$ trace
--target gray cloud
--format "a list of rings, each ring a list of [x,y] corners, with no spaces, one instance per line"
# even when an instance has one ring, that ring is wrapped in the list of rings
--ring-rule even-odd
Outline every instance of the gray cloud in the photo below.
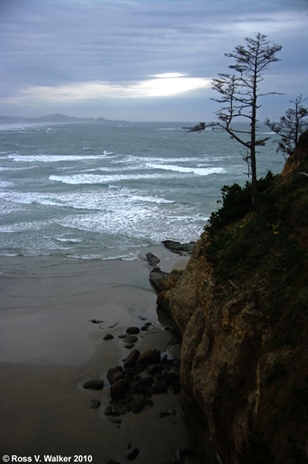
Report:
[[[124,95],[124,87],[130,89],[152,79],[154,75],[168,73],[179,73],[195,79],[210,79],[227,70],[230,62],[223,54],[259,30],[273,41],[282,45],[281,62],[273,65],[266,79],[267,84],[275,86],[274,90],[287,93],[287,100],[294,98],[294,80],[299,92],[307,93],[307,72],[305,61],[307,50],[307,9],[302,0],[276,0],[270,1],[224,0],[126,0],[120,1],[64,0],[34,1],[26,0],[1,0],[2,45],[1,49],[3,114],[41,114],[51,110],[77,115],[112,117],[104,112],[109,111],[113,117],[124,117],[128,119],[152,119],[155,108],[155,120],[164,118],[169,103],[168,118],[185,120],[189,110],[190,115],[196,107],[195,120],[211,117],[208,112],[214,107],[209,100],[210,90],[200,82],[200,86],[172,97],[157,95],[155,100],[139,94],[127,101]],[[96,101],[89,89],[89,85],[98,82],[106,86]],[[69,101],[69,92],[63,97],[64,93],[70,87],[71,94],[82,93],[90,98]],[[117,98],[114,91],[108,98],[108,86],[118,86],[122,89]],[[159,108],[164,108],[164,114],[159,118]],[[172,114],[172,106],[177,108]],[[279,112],[279,103],[275,103]]]

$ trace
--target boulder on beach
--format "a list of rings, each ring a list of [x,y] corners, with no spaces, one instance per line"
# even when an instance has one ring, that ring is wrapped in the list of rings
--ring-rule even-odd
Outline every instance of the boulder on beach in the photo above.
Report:
[[[112,399],[114,401],[119,401],[125,398],[126,395],[130,388],[130,383],[125,379],[121,379],[117,381],[112,385],[110,390]]]
[[[124,347],[128,349],[130,349],[134,347],[135,345],[135,343],[128,343],[124,344]]]
[[[168,279],[169,277],[169,273],[161,271],[161,269],[157,267],[153,269],[152,269],[149,276],[150,281],[158,292],[169,289],[169,283]]]
[[[147,371],[150,375],[155,375],[162,372],[164,368],[163,367],[161,364],[152,364],[148,366]]]
[[[132,398],[131,402],[130,400],[130,408],[133,413],[137,413],[141,411],[144,407],[145,403],[144,397],[141,395],[135,395]]]
[[[83,388],[86,389],[92,389],[99,390],[103,389],[104,385],[104,381],[102,380],[89,380],[85,382],[84,381]]]
[[[129,335],[124,338],[123,337],[123,342],[127,344],[135,343],[139,340],[138,339],[136,336],[132,335]]]
[[[148,262],[152,267],[156,267],[160,261],[160,259],[156,256],[150,252],[146,254],[146,258]]]
[[[96,399],[92,399],[91,401],[90,408],[96,409],[100,407],[99,406],[101,405],[101,402],[100,401]]]
[[[107,379],[109,380],[110,384],[111,385],[112,385],[117,381],[124,378],[123,373],[123,369],[119,366],[115,367],[117,368],[112,368],[108,370],[107,375]]]
[[[124,361],[124,367],[125,369],[133,367],[136,363],[137,362],[140,355],[140,353],[137,349],[133,349],[128,356]]]
[[[138,364],[145,364],[146,366],[150,364],[155,364],[160,363],[161,359],[161,353],[159,350],[155,349],[152,350],[148,349],[149,350],[145,350],[140,356],[138,360]]]
[[[126,333],[131,335],[135,334],[139,334],[140,333],[140,329],[138,327],[132,326],[133,327],[129,327],[126,331]]]
[[[129,373],[132,377],[133,376],[137,375],[146,369],[146,364],[142,363],[142,364],[139,363],[130,369],[129,368]]]
[[[133,460],[139,455],[140,451],[138,448],[135,448],[134,450],[127,455],[127,460],[131,461],[132,460]]]

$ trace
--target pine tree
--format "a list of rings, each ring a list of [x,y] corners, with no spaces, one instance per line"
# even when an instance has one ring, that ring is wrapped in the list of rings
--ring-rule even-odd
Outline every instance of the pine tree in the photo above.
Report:
[[[256,157],[257,147],[264,145],[268,138],[257,138],[257,113],[261,105],[259,102],[260,97],[276,94],[278,92],[270,92],[262,93],[260,89],[260,84],[264,80],[263,75],[271,63],[279,61],[276,55],[282,47],[276,44],[272,44],[266,40],[266,36],[258,32],[254,38],[245,38],[245,45],[236,46],[231,53],[226,53],[225,56],[234,59],[235,64],[233,64],[228,67],[236,72],[232,75],[226,73],[220,74],[212,82],[212,88],[221,95],[220,97],[213,100],[221,104],[221,107],[216,113],[218,121],[210,124],[201,126],[200,124],[191,129],[200,131],[209,126],[226,131],[229,135],[243,146],[246,150],[244,158],[247,162],[248,166],[248,173],[251,177],[252,193],[252,207],[256,206],[257,182],[257,168]],[[233,122],[244,121],[249,122],[249,128],[242,130],[237,129]]]
[[[289,108],[277,123],[272,121],[268,118],[266,118],[265,123],[274,132],[281,137],[278,143],[277,152],[281,151],[286,158],[293,153],[297,147],[300,135],[306,130],[308,129],[308,108],[303,106],[303,103],[308,100],[303,98],[300,93],[295,100],[289,102],[293,104],[293,107]]]

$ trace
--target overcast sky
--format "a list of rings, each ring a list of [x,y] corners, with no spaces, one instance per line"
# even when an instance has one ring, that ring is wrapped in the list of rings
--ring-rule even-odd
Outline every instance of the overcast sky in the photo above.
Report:
[[[282,60],[271,65],[269,71],[264,74],[263,90],[281,92],[286,95],[265,97],[259,116],[277,119],[289,107],[289,102],[300,93],[308,97],[308,0],[60,0],[1,0],[1,115],[37,116],[53,113],[61,113],[73,116],[99,117],[137,121],[212,121],[219,105],[210,99],[217,96],[209,83],[220,73],[228,72],[232,59],[223,56],[237,45],[244,44],[245,37],[254,37],[257,31],[267,35],[267,39],[282,46],[282,50],[277,56]]]

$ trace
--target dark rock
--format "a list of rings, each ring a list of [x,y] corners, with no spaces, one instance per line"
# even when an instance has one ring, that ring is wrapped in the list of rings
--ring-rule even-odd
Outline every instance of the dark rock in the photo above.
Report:
[[[147,322],[141,327],[141,331],[142,330],[146,331],[154,329],[154,327],[152,323],[153,322]]]
[[[137,327],[129,327],[126,331],[127,334],[138,334],[140,333],[140,329]]]
[[[85,389],[89,389],[102,390],[104,386],[104,381],[102,380],[89,380],[85,382],[84,381],[83,388]]]
[[[101,404],[101,402],[99,400],[93,399],[92,398],[90,407],[94,409],[97,409]]]
[[[157,265],[160,261],[160,259],[153,254],[149,252],[149,253],[146,254],[146,257],[148,262],[152,267],[156,267]]]
[[[114,401],[118,401],[124,399],[126,395],[130,388],[130,383],[125,379],[121,379],[117,381],[112,385],[110,390],[112,399]]]
[[[91,322],[95,324],[101,324],[105,322],[103,321],[98,320],[96,319],[91,319],[93,320],[88,320]]]
[[[126,344],[136,343],[138,340],[139,339],[135,336],[133,335],[129,335],[131,336],[125,336],[127,337],[123,338],[123,342]]]
[[[125,348],[130,349],[134,347],[136,345],[133,343],[127,343],[129,344],[124,344],[124,346]]]
[[[148,366],[147,371],[150,375],[154,375],[163,371],[163,366],[160,364],[152,364]]]
[[[160,362],[161,360],[161,352],[158,350],[154,349],[152,350],[147,350],[142,353],[139,358],[138,363],[142,363],[147,365],[152,364],[156,364]]]
[[[130,403],[130,408],[133,413],[137,413],[141,411],[144,407],[144,400],[143,396],[139,395],[134,395],[131,400]]]
[[[120,334],[119,333],[118,338],[126,338],[127,335],[125,334]]]
[[[130,411],[129,405],[127,400],[126,398],[122,400],[115,403],[114,402],[114,407],[115,415],[119,416],[120,415],[124,415],[129,411]]]
[[[155,380],[153,386],[155,390],[155,393],[159,394],[160,393],[166,393],[168,389],[167,383],[163,380]]]
[[[153,329],[154,327],[152,323],[150,322],[147,323],[143,326],[141,328],[142,331],[149,331]]]
[[[140,373],[146,368],[146,364],[137,362],[139,363],[135,365],[135,366],[128,371],[130,376],[138,375]]]
[[[134,450],[127,455],[127,460],[131,461],[133,460],[139,455],[140,451],[138,448],[135,448]]]
[[[139,384],[143,386],[152,386],[152,385],[154,381],[153,377],[148,376],[148,377],[141,378],[139,381]]]
[[[169,278],[169,273],[167,273],[160,270],[162,269],[156,267],[156,268],[152,269],[149,275],[149,277],[150,281],[158,292],[169,289],[169,283],[168,276]]]
[[[109,369],[107,373],[107,379],[109,380],[110,384],[111,385],[112,385],[117,381],[121,379],[123,379],[123,371],[121,367],[119,365],[118,367]]]
[[[124,368],[126,369],[130,368],[134,366],[138,360],[140,355],[140,352],[136,349],[135,349],[131,351],[129,355],[125,360],[124,363]]]
[[[110,340],[114,338],[115,337],[111,334],[107,334],[102,338],[105,340]]]
[[[196,244],[196,242],[182,243],[175,241],[170,240],[166,240],[162,242],[166,248],[175,253],[180,254],[186,253],[191,254]]]

